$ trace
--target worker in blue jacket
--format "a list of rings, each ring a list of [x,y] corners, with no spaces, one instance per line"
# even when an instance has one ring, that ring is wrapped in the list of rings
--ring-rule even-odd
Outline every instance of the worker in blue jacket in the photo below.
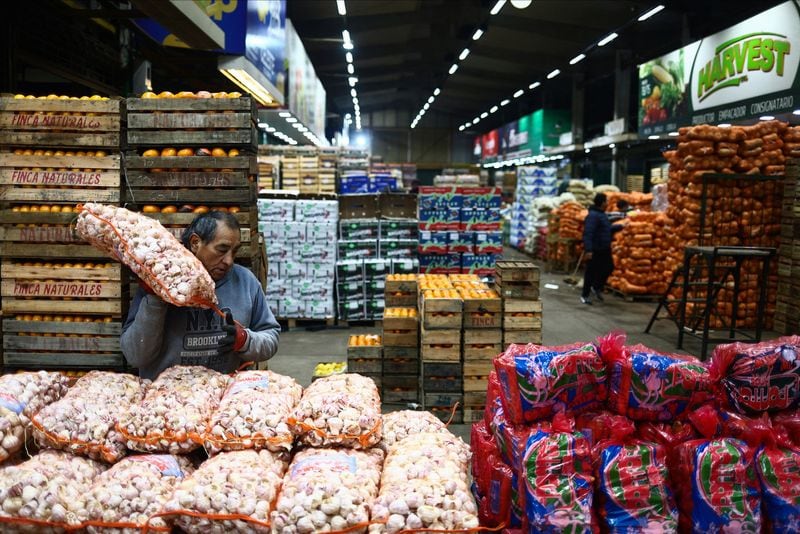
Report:
[[[611,249],[612,235],[618,231],[622,230],[623,226],[618,224],[612,225],[605,211],[607,203],[606,194],[598,193],[595,197],[584,223],[583,241],[584,247],[584,257],[588,260],[586,265],[581,300],[583,304],[592,305],[591,293],[600,301],[603,301],[602,292],[607,280],[614,268]]]

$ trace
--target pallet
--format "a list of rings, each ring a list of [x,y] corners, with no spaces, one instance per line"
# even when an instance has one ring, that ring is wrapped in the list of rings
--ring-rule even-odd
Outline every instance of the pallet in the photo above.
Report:
[[[398,375],[418,375],[419,371],[419,358],[388,358],[384,355],[383,362],[383,376]]]
[[[664,295],[646,294],[628,294],[610,286],[606,286],[606,291],[628,302],[658,302]]]
[[[526,282],[538,284],[540,279],[540,272],[539,267],[532,262],[528,261],[520,261],[502,260],[496,262],[495,268],[496,272],[496,276],[500,284],[511,282]]]
[[[127,117],[127,142],[129,146],[199,146],[211,148],[215,146],[240,147],[256,152],[258,142],[256,102],[250,97],[219,99],[150,99],[130,98],[126,99]]]
[[[15,146],[30,146],[75,148],[105,148],[118,150],[120,146],[120,99],[100,100],[17,99],[12,97],[0,97],[0,145]]]

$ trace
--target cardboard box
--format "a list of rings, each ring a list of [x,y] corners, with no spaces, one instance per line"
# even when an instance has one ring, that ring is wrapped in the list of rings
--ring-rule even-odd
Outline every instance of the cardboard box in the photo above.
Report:
[[[418,213],[419,227],[420,231],[429,230],[458,230],[460,225],[460,210],[457,208],[440,208],[436,209],[420,208]]]
[[[366,318],[364,299],[363,299],[345,301],[339,300],[337,308],[337,315],[340,320],[357,320]]]
[[[378,254],[378,244],[376,240],[339,240],[337,245],[338,247],[338,258],[343,260],[346,259],[368,259],[377,258]]]
[[[343,240],[377,240],[379,237],[379,221],[376,219],[350,219],[340,221],[339,226],[339,237]]]
[[[267,269],[267,277],[269,281],[275,279],[280,278],[280,268],[283,262],[268,262]]]
[[[283,224],[283,228],[282,231],[284,240],[290,242],[302,242],[306,240],[306,228],[307,224],[304,222],[288,222]]]
[[[289,297],[279,299],[280,317],[287,318],[296,318],[303,317],[305,313],[305,301]]]
[[[474,208],[463,208],[460,213],[460,230],[465,231],[500,231],[502,226],[502,221],[499,208],[486,208],[482,209]]]
[[[339,218],[339,203],[335,200],[297,200],[295,208],[295,220],[298,221],[321,223],[320,222],[336,223]]]
[[[419,273],[419,260],[416,258],[412,259],[391,259],[391,274],[404,274]]]
[[[335,317],[335,308],[333,298],[322,300],[318,299],[305,301],[305,314],[307,318],[322,319]]]
[[[335,223],[315,222],[306,222],[306,238],[310,241],[321,241],[330,244],[337,239],[337,226]]]
[[[401,257],[406,258],[416,257],[419,244],[419,241],[415,240],[395,240],[387,239],[379,241],[379,256],[384,259],[399,258]]]
[[[369,177],[365,174],[347,174],[340,177],[339,193],[343,195],[358,194],[362,194],[371,193]]]
[[[378,200],[378,196],[373,194],[366,194],[364,195],[347,195],[339,197],[339,211],[340,219],[374,219],[378,218],[380,214]]]
[[[376,299],[366,300],[365,303],[365,312],[367,317],[373,319],[378,319],[382,318],[385,308],[385,300],[382,298],[374,298]]]
[[[312,242],[295,243],[293,249],[293,258],[297,261],[308,263],[333,263],[336,259],[334,250],[330,243]]]
[[[292,260],[292,245],[281,241],[274,241],[266,244],[266,253],[269,262],[277,262]]]
[[[306,263],[293,261],[283,261],[281,265],[280,277],[284,279],[303,279],[307,277],[307,268]]]
[[[476,254],[502,254],[503,250],[502,236],[502,232],[475,232],[475,243],[473,252]]]
[[[457,190],[462,197],[462,206],[465,208],[477,208],[481,209],[490,208],[500,208],[501,204],[501,187],[459,187]]]
[[[451,253],[458,252],[472,252],[474,247],[474,232],[468,231],[449,231],[450,239],[450,245],[449,250]]]
[[[440,255],[447,254],[449,249],[450,239],[453,232],[439,231],[432,231],[424,230],[419,232],[419,239],[418,250],[420,254],[433,255]],[[455,232],[457,237],[458,232]]]
[[[277,299],[267,299],[267,303],[270,309],[275,317],[279,317],[280,315],[279,310],[280,312],[279,300]]]
[[[287,279],[277,278],[276,279],[270,280],[268,284],[265,292],[267,299],[278,301],[284,298],[291,297],[292,289],[292,281]]]
[[[318,281],[306,279],[304,280],[293,280],[293,295],[303,300],[310,300],[319,299],[324,300],[333,298],[333,291],[332,284],[330,284],[326,281]]]
[[[416,217],[417,203],[417,196],[412,194],[390,193],[384,193],[379,196],[379,204],[380,216],[384,218],[402,218],[413,219]]]
[[[365,279],[364,265],[362,261],[358,260],[340,260],[336,262],[336,274],[337,282],[360,281]]]
[[[405,220],[388,220],[384,219],[380,221],[379,236],[380,240],[389,239],[417,239],[419,234],[418,221],[414,218]],[[417,215],[415,210],[412,216]],[[387,195],[381,195],[382,198]]]
[[[466,253],[462,255],[461,270],[462,273],[475,274],[483,276],[490,276],[494,274],[496,261],[501,258],[501,256],[492,254],[482,255],[470,254]]]
[[[358,298],[363,299],[365,296],[365,281],[350,281],[352,282],[337,283],[336,289],[339,300],[351,300],[354,298]]]
[[[280,222],[270,221],[263,221],[259,220],[258,225],[258,230],[264,237],[267,242],[276,241],[284,241],[283,230],[284,224]]]
[[[369,280],[364,283],[364,290],[367,298],[376,298],[378,297],[383,298],[385,290],[386,284],[384,278],[374,278],[376,279]]]
[[[420,186],[418,192],[418,205],[420,210],[455,208],[461,208],[463,201],[462,196],[457,192],[457,188],[453,186],[446,187]]]
[[[461,270],[459,254],[448,254],[446,255],[420,255],[419,260],[419,273],[444,274],[458,274]]]
[[[295,200],[281,199],[257,199],[258,219],[265,221],[274,221],[283,222],[295,220]]]
[[[307,277],[314,279],[333,279],[336,273],[335,264],[331,262],[327,262],[323,263],[307,263]]]
[[[369,260],[364,260],[364,274],[366,279],[385,278],[386,274],[389,274],[391,269],[391,260],[385,259],[373,259]]]

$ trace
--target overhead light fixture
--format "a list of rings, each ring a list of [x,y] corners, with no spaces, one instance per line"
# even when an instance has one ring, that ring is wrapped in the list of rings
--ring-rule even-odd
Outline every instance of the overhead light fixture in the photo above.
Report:
[[[800,115],[800,109],[793,111],[793,115]]]
[[[615,32],[612,32],[612,33],[605,37],[597,43],[597,47],[602,47],[616,39],[619,35]]]
[[[274,107],[276,103],[283,104],[284,100],[282,95],[272,83],[258,70],[253,63],[243,56],[221,56],[218,60],[218,70],[228,79],[250,95],[262,105]]]
[[[583,151],[588,154],[589,152],[590,154],[590,148],[587,148]]]
[[[459,60],[463,60],[470,54],[470,50],[468,48],[464,48],[466,49],[463,49],[459,56]]]
[[[458,65],[454,63],[450,68],[448,72],[452,75],[452,74],[456,72],[458,68]]]
[[[428,98],[427,103],[432,104],[434,101],[434,97],[432,96]]]
[[[282,112],[279,112],[279,116],[283,118],[287,117],[291,117],[291,112],[287,112],[286,111]]]
[[[356,115],[359,115],[360,113],[360,107],[358,103],[354,103],[354,108]]]
[[[498,0],[490,11],[490,15],[497,15],[505,4],[507,0]]]
[[[607,146],[611,149],[614,149],[616,146],[615,142],[610,144]]]
[[[466,126],[462,125],[460,126],[459,127],[459,131],[462,131],[466,128],[464,127]]]
[[[273,127],[268,126],[267,128],[266,126],[266,130],[269,134],[270,133],[276,132],[276,129]]]
[[[552,79],[559,75],[561,71],[559,69],[555,69],[547,75],[547,79]]]
[[[640,22],[644,21],[648,19],[659,12],[663,10],[665,7],[664,5],[657,5],[657,6],[646,12],[639,17],[638,20]]]
[[[436,88],[435,90],[434,88],[433,94],[434,96],[438,96],[439,95],[441,91],[440,88]]]
[[[569,61],[569,65],[574,65],[579,62],[586,58],[586,55],[582,53],[576,56]]]
[[[679,134],[679,132],[675,131],[673,131],[668,133],[668,136],[673,137],[677,137]]]
[[[532,0],[510,0],[512,6],[518,9],[524,9],[530,6],[532,2]]]
[[[773,120],[776,118],[773,116],[769,115],[765,115],[758,118],[762,121],[768,121]]]
[[[346,10],[345,1],[343,0],[336,0],[337,6],[338,14],[342,16],[346,15]]]
[[[352,64],[353,63],[348,63],[347,66],[347,70],[349,74],[354,74],[354,68]]]
[[[354,47],[350,37],[350,34],[348,30],[344,30],[342,31],[343,41],[343,47],[347,50],[352,50]]]
[[[495,105],[490,109],[490,113],[494,113],[499,109],[497,105]]]
[[[479,28],[473,33],[472,38],[472,40],[477,41],[484,33],[485,32],[481,29]]]
[[[717,125],[719,126],[717,127],[722,128],[729,128],[733,125],[729,123],[722,123]]]
[[[538,88],[541,84],[541,83],[537,81],[538,82],[531,83],[528,87],[529,90],[532,90]]]
[[[520,89],[521,90],[516,91],[513,95],[514,98],[518,98],[524,94],[524,90]]]
[[[480,121],[481,120],[480,117],[475,117],[472,122],[474,126],[474,124],[478,124]]]
[[[293,117],[288,117],[284,119],[286,120],[286,122],[291,124],[297,122],[297,119]]]
[[[256,124],[259,126],[258,127],[262,129],[266,129],[268,126],[268,124],[267,123],[260,122]]]
[[[356,77],[348,77],[348,82],[351,87],[354,87],[358,80],[358,78]]]
[[[472,126],[472,122],[468,122],[464,125],[468,128]]]
[[[648,136],[648,139],[652,140],[656,140],[660,138],[660,136],[658,135],[652,135]]]
[[[430,106],[431,105],[426,102],[423,106],[424,111],[425,110],[429,109]]]
[[[501,101],[500,106],[503,107],[510,103],[510,100],[508,99],[503,99],[505,100]]]
[[[355,88],[351,88],[351,90],[350,92],[352,97],[357,97],[357,92]]]
[[[481,119],[485,119],[488,115],[488,113],[486,112],[482,112],[484,113],[481,113],[480,117]]]
[[[348,63],[352,63],[353,61],[353,56],[351,52],[347,52],[345,56]]]
[[[353,97],[353,104],[357,106],[359,104],[359,100],[358,97]]]

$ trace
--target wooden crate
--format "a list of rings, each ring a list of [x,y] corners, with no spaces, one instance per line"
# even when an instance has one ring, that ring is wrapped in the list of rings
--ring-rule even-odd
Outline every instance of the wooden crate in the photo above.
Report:
[[[419,358],[388,358],[384,357],[382,361],[383,363],[383,372],[384,376],[391,375],[418,375],[419,371]]]
[[[0,286],[3,311],[8,314],[30,313],[39,314],[79,314],[121,317],[127,312],[128,292],[127,284],[122,283],[122,269],[120,264],[112,264],[98,268],[60,268],[27,266],[5,260],[0,268],[2,275]]]
[[[502,315],[502,300],[499,298],[490,298],[486,299],[464,299],[463,310],[463,327],[466,329],[493,329],[501,327]]]
[[[488,384],[488,375],[482,376],[475,375],[471,376],[464,375],[463,387],[465,392],[471,392],[486,391]]]
[[[391,375],[393,376],[384,375],[382,378],[382,387],[381,400],[383,404],[401,404],[416,403],[420,401],[419,379],[418,375]]]
[[[150,99],[128,98],[126,102],[127,114],[127,142],[130,147],[143,146],[163,147],[168,146],[195,146],[211,148],[217,146],[246,148],[256,152],[258,141],[256,103],[253,98],[247,96],[239,98],[213,99]]]
[[[255,177],[257,173],[256,160],[255,156],[217,157],[192,156],[180,157],[144,157],[130,154],[126,159],[126,168],[125,201],[129,204],[140,206],[147,204],[180,204],[234,205],[246,207],[254,203],[257,195]]]
[[[3,322],[3,364],[8,367],[55,368],[73,367],[92,368],[123,368],[125,364],[119,344],[122,322],[79,322],[29,321],[6,318]]]
[[[6,209],[0,211],[0,257],[31,258],[66,261],[79,258],[92,259],[107,258],[106,254],[77,237],[72,227],[77,214],[73,212],[65,213],[23,212]]]
[[[460,344],[430,344],[422,343],[420,351],[422,359],[425,361],[439,361],[458,362],[461,358],[461,349]]]
[[[485,416],[485,407],[481,406],[475,406],[471,407],[463,407],[463,423],[468,424],[483,421]]]
[[[542,332],[539,330],[518,330],[516,331],[504,331],[504,336],[503,340],[504,348],[507,348],[509,344],[526,344],[531,343],[538,344],[542,344]]]
[[[496,263],[496,275],[499,286],[511,282],[526,282],[538,285],[540,278],[540,273],[539,269],[533,262],[527,261],[519,261],[501,260]]]
[[[461,393],[463,385],[463,380],[461,364],[449,362],[432,362],[422,361],[422,386],[424,392],[436,392]]]
[[[383,347],[379,345],[377,346],[349,346],[347,348],[347,354],[348,360],[353,359],[381,359]]]
[[[463,406],[463,395],[459,392],[454,393],[442,392],[432,392],[424,391],[424,405],[426,409],[433,407],[438,407],[450,409],[457,403]]]
[[[463,358],[465,362],[469,360],[491,360],[501,353],[503,352],[503,347],[502,342],[495,344],[464,344],[463,349]]]
[[[481,391],[472,391],[464,393],[463,401],[465,406],[485,406],[487,401],[487,393],[485,389]]]
[[[428,329],[444,329],[448,330],[457,329],[461,329],[463,320],[463,314],[460,312],[442,312],[436,311],[432,312],[428,311],[422,311],[422,325]]]
[[[396,292],[390,293],[387,289],[384,294],[385,296],[385,303],[386,307],[417,307],[417,292]]]
[[[414,293],[416,297],[417,289],[417,280],[408,281],[386,280],[385,287],[385,292],[387,296],[391,293],[399,292],[406,293]]]
[[[383,357],[386,359],[400,358],[401,359],[419,359],[419,350],[418,346],[412,347],[383,346]]]
[[[347,362],[347,368],[349,373],[370,374],[378,374],[382,373],[382,361],[379,359],[352,358],[348,357]]]
[[[470,376],[474,376],[487,377],[494,368],[492,360],[472,360],[463,362],[463,373],[465,377]]]
[[[543,309],[542,301],[536,300],[503,299],[503,309],[504,313],[542,313]]]
[[[501,286],[498,280],[495,285],[495,288],[499,295],[504,299],[514,299],[539,300],[539,285],[527,282],[504,282]]]
[[[542,326],[542,318],[540,314],[537,316],[530,313],[522,312],[517,313],[508,313],[503,316],[503,329],[507,331],[516,330],[541,330]]]
[[[0,202],[6,203],[63,204],[74,204],[90,201],[115,204],[120,203],[120,159],[119,155],[93,156],[52,156],[0,153]]]
[[[474,330],[464,330],[463,340],[465,345],[490,345],[502,343],[502,330],[498,329],[478,329]]]
[[[0,145],[15,146],[29,146],[75,148],[103,148],[119,150],[120,145],[120,99],[98,100],[17,99],[12,97],[0,97]]]
[[[384,330],[412,330],[416,331],[418,327],[418,317],[386,317],[384,311],[383,326]]]
[[[460,407],[453,411],[452,408],[444,407],[432,407],[427,410],[439,419],[446,424],[463,424],[463,409]]]
[[[424,325],[421,329],[421,334],[420,339],[422,344],[447,345],[453,344],[456,345],[460,345],[461,341],[461,333],[460,329],[437,329],[429,330]]]
[[[387,330],[385,324],[386,319],[384,318],[383,342],[384,346],[407,347],[417,347],[419,340],[418,329],[410,330]]]

